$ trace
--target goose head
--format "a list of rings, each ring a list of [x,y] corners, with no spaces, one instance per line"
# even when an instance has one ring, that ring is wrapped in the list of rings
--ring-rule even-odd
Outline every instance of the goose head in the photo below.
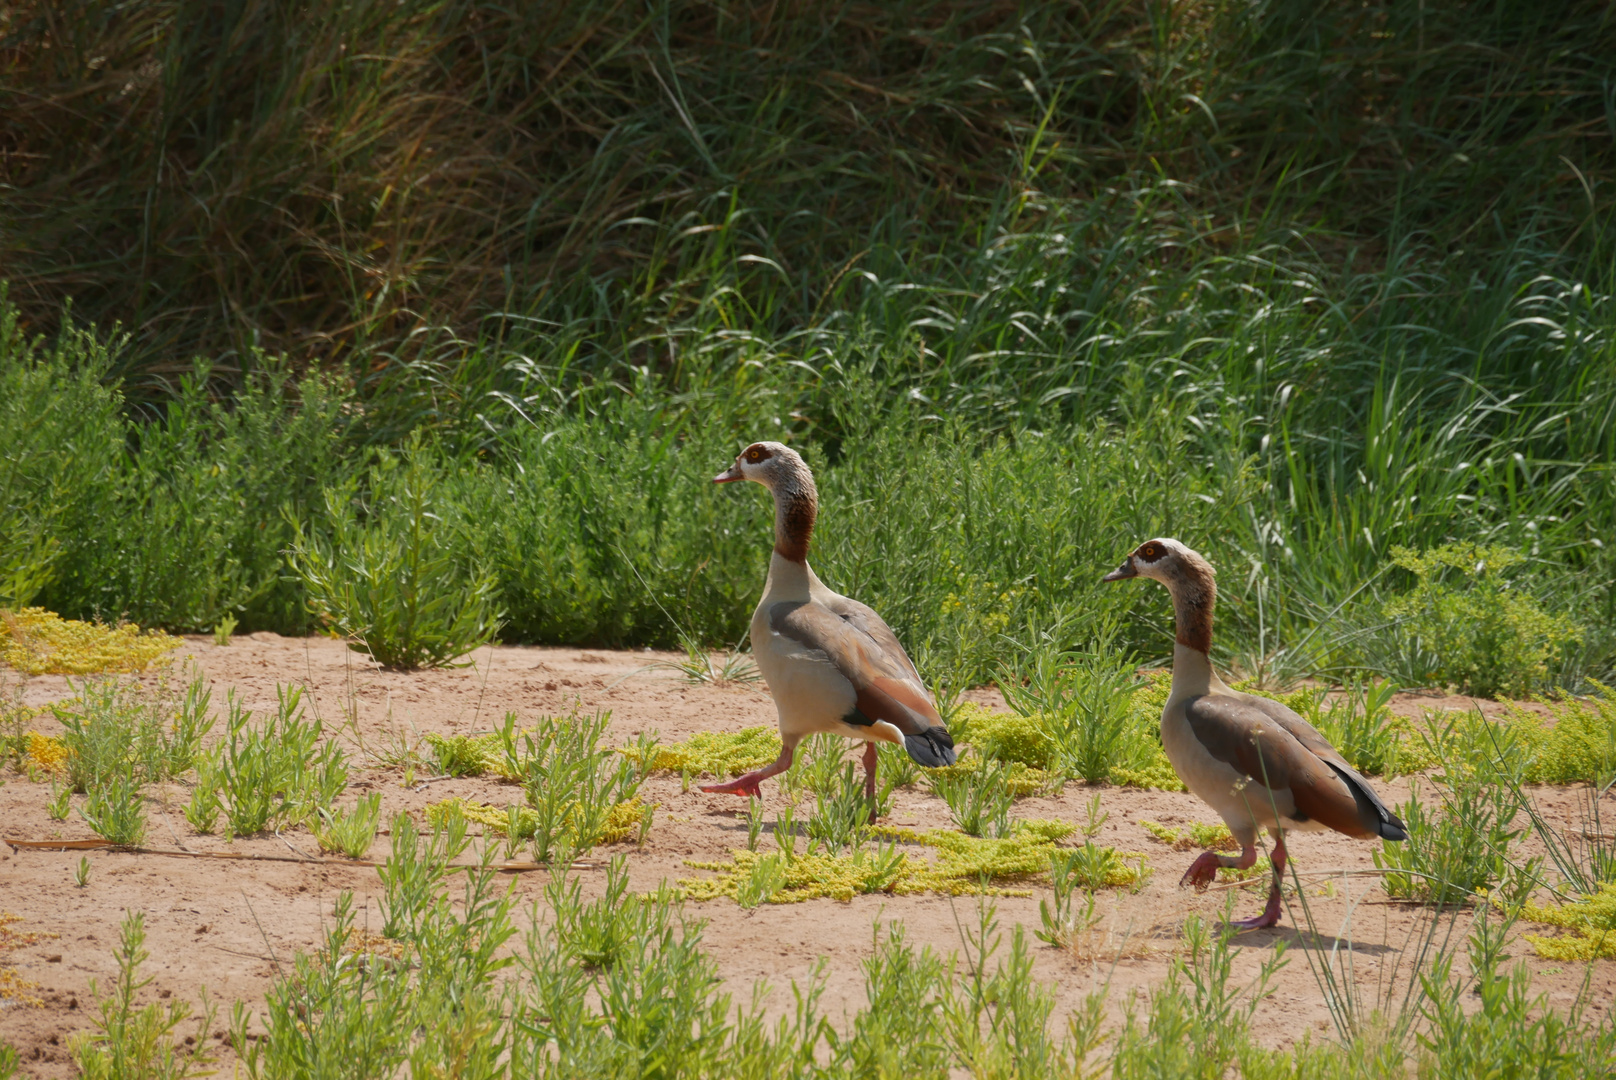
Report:
[[[1108,582],[1137,577],[1147,577],[1157,580],[1176,593],[1183,586],[1206,586],[1213,580],[1214,572],[1210,564],[1198,553],[1175,539],[1167,538],[1156,538],[1143,543],[1127,556],[1119,567],[1100,580]]]
[[[715,484],[746,480],[759,483],[773,491],[795,485],[808,470],[806,464],[797,452],[778,442],[757,442],[750,445],[738,455],[730,468],[712,479]]]

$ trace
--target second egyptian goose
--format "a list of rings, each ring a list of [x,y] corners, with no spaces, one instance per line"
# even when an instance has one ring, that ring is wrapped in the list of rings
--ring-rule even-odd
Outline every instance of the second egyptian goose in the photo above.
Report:
[[[1271,854],[1273,880],[1263,914],[1231,924],[1244,929],[1274,926],[1279,921],[1280,887],[1286,856],[1284,830],[1331,830],[1358,839],[1406,840],[1406,827],[1320,732],[1292,710],[1277,701],[1232,690],[1219,679],[1209,660],[1216,592],[1213,569],[1202,556],[1173,538],[1143,542],[1104,582],[1144,576],[1162,582],[1172,596],[1177,626],[1170,696],[1163,710],[1161,734],[1166,755],[1186,787],[1220,813],[1243,852],[1238,858],[1204,851],[1192,864],[1179,884],[1205,889],[1220,867],[1248,868],[1256,862],[1255,838],[1259,828],[1267,828],[1276,843]]]
[[[752,652],[776,705],[783,747],[776,762],[723,783],[703,786],[702,791],[758,796],[760,781],[790,768],[796,746],[809,734],[824,732],[865,741],[864,760],[866,795],[875,795],[876,742],[900,744],[918,764],[934,767],[955,763],[954,743],[918,673],[891,629],[871,608],[826,588],[808,565],[807,554],[817,514],[817,491],[811,472],[799,454],[778,442],[757,442],[746,448],[714,483],[750,480],[770,489],[775,501],[775,542],[764,592],[751,621]]]

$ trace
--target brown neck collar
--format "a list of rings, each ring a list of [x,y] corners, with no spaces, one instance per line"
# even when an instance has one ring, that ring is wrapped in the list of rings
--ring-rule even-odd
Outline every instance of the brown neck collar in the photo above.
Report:
[[[774,551],[785,559],[805,564],[817,515],[817,490],[811,474],[804,465],[777,483],[773,492],[776,505],[775,540]]]
[[[1167,585],[1174,599],[1176,630],[1176,642],[1206,654],[1210,653],[1216,598],[1216,586],[1210,567],[1182,563],[1179,571]]]

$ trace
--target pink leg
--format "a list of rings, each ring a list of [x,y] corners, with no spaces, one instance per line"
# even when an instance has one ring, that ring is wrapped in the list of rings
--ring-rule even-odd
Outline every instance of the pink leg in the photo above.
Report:
[[[874,741],[866,742],[863,757],[863,761],[865,773],[865,790],[866,798],[873,803],[876,797],[876,773],[878,757],[877,745]]]
[[[1271,855],[1273,878],[1264,911],[1259,915],[1251,918],[1231,921],[1229,925],[1237,930],[1273,927],[1279,922],[1281,901],[1281,883],[1283,879],[1283,872],[1287,857],[1282,834],[1276,837],[1276,844]]]
[[[761,781],[785,771],[793,764],[794,746],[783,746],[781,753],[774,763],[760,770],[754,770],[727,782],[700,786],[701,791],[711,793],[731,793],[751,797],[760,797],[761,793],[759,785]]]
[[[1193,885],[1197,891],[1203,891],[1212,883],[1219,868],[1246,869],[1254,865],[1257,858],[1255,846],[1251,844],[1243,847],[1242,853],[1239,857],[1222,855],[1210,851],[1204,852],[1193,862],[1180,881],[1180,886]]]

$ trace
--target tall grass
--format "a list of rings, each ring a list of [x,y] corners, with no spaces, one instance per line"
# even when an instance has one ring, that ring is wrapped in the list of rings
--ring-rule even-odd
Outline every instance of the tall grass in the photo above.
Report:
[[[675,644],[680,626],[709,643],[738,641],[764,569],[763,496],[713,500],[703,481],[746,440],[781,436],[806,449],[825,494],[815,569],[885,613],[931,677],[956,686],[991,673],[1012,638],[1039,626],[1120,620],[1119,646],[1160,656],[1166,610],[1156,593],[1095,589],[1094,578],[1143,535],[1179,534],[1221,570],[1220,660],[1266,680],[1358,669],[1408,676],[1407,635],[1387,603],[1416,586],[1391,550],[1470,542],[1513,549],[1546,616],[1577,628],[1542,681],[1574,688],[1616,664],[1611,537],[1616,529],[1616,373],[1608,219],[1614,22],[1605,5],[1503,2],[1464,12],[1379,4],[1000,6],[965,2],[800,9],[675,2],[517,10],[459,0],[342,4],[292,22],[271,4],[50,5],[22,5],[4,29],[6,111],[23,151],[7,157],[2,241],[16,313],[0,341],[0,381],[7,393],[66,394],[83,379],[105,387],[45,498],[43,465],[0,465],[0,511],[31,535],[2,573],[54,609],[210,631],[227,614],[247,629],[307,629],[308,599],[280,555],[320,497],[423,428],[450,496],[482,525],[466,558],[495,574],[508,640]],[[29,339],[21,329],[59,326],[69,297],[77,319],[125,319],[129,337]],[[48,424],[32,445],[68,445]],[[328,375],[288,377],[316,358]]]

